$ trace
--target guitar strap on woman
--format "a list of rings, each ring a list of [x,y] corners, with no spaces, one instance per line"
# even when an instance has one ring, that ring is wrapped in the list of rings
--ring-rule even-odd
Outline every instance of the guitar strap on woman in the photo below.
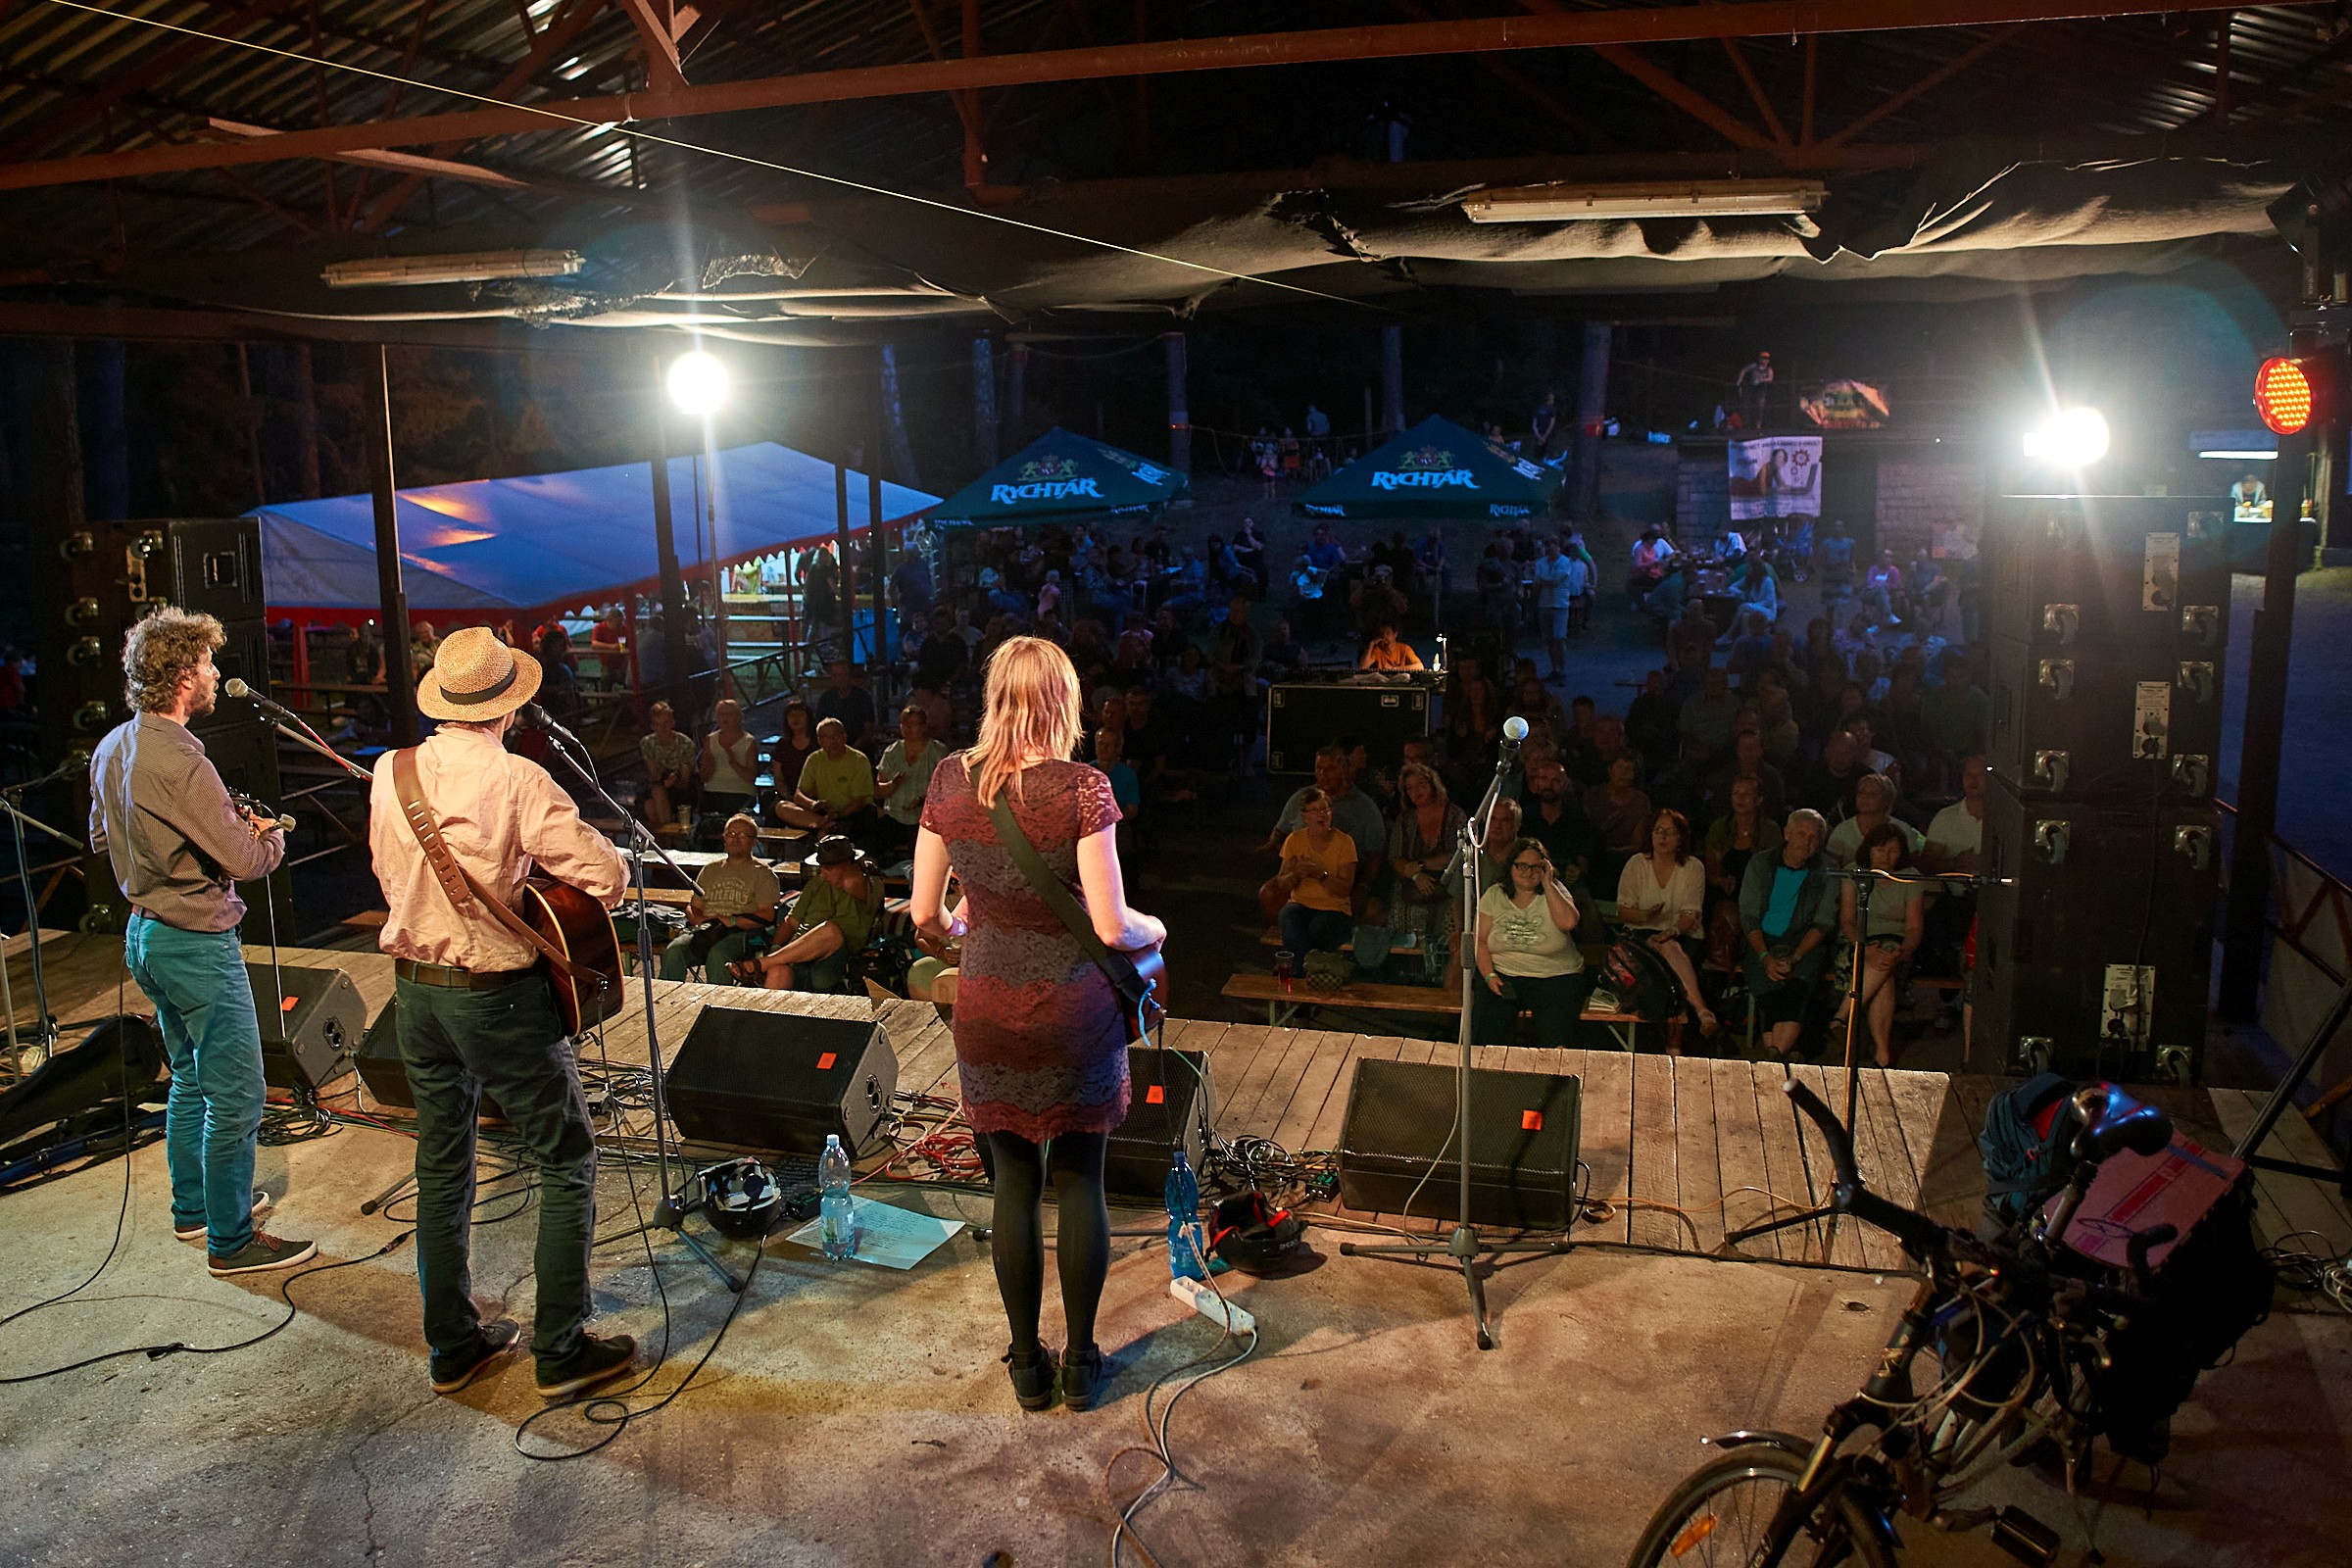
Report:
[[[392,753],[392,775],[396,799],[441,887],[461,915],[472,916],[484,908],[511,933],[532,945],[546,960],[570,979],[599,991],[606,984],[604,975],[576,963],[481,884],[455,859],[445,842],[429,806],[423,801],[414,748]]]
[[[1146,1016],[1147,1008],[1164,1016],[1166,1008],[1154,998],[1155,985],[1144,979],[1131,959],[1107,947],[1094,930],[1092,920],[1065,885],[1055,877],[1015,821],[1003,789],[988,808],[999,839],[1039,898],[1059,917],[1087,955],[1102,972],[1136,1023],[1139,1037],[1149,1035],[1152,1020]]]

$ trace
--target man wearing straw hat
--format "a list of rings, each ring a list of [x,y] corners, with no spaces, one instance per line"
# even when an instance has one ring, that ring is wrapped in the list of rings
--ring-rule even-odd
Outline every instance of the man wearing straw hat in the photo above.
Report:
[[[574,1056],[533,947],[477,906],[463,913],[440,882],[400,801],[394,757],[376,768],[370,808],[371,858],[389,908],[379,944],[395,958],[397,1034],[416,1108],[417,1261],[433,1390],[446,1395],[464,1388],[516,1341],[517,1326],[503,1318],[484,1323],[471,1297],[467,1228],[473,1200],[477,1093],[487,1092],[521,1138],[539,1183],[536,1319],[532,1343],[541,1396],[562,1398],[627,1371],[635,1349],[631,1338],[585,1333],[597,1161],[593,1130]],[[458,866],[510,906],[534,865],[612,907],[625,888],[624,861],[540,765],[506,751],[503,738],[541,686],[541,665],[483,627],[466,627],[444,638],[416,692],[417,708],[441,725],[414,754],[416,790]]]

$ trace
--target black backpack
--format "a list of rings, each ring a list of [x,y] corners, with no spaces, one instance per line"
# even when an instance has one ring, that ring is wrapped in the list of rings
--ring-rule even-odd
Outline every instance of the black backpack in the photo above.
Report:
[[[1977,1139],[1986,1177],[1985,1213],[1995,1229],[2005,1228],[2032,1211],[2066,1183],[2072,1163],[2070,1128],[2061,1116],[2050,1118],[2048,1135],[2036,1130],[2045,1110],[2072,1093],[2075,1086],[2060,1074],[2045,1071],[1995,1096],[1988,1104]]]
[[[1618,941],[1606,952],[1600,965],[1602,981],[1618,996],[1620,1008],[1644,1022],[1658,1022],[1679,1014],[1685,1003],[1679,981],[1662,957],[1638,935]]]

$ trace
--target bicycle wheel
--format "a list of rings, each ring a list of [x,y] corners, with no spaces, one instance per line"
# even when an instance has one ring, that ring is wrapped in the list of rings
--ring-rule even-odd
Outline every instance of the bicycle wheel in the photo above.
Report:
[[[1630,1559],[1630,1568],[1774,1568],[1756,1560],[1768,1527],[1786,1493],[1794,1487],[1804,1468],[1804,1460],[1776,1447],[1752,1446],[1733,1450],[1694,1471],[1676,1490],[1652,1519]],[[1828,1568],[1850,1563],[1865,1568],[1893,1568],[1893,1556],[1876,1535],[1861,1504],[1842,1492],[1829,1500],[1779,1560],[1788,1568]]]

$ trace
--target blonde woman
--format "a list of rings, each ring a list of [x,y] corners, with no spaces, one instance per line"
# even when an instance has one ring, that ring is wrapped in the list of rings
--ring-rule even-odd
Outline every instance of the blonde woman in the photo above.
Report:
[[[954,1027],[964,1114],[991,1154],[995,1187],[993,1256],[1012,1340],[1004,1358],[1021,1407],[1044,1410],[1058,1396],[1073,1409],[1092,1408],[1104,1368],[1092,1333],[1108,1262],[1109,1235],[1102,1177],[1106,1137],[1125,1118],[1129,1096],[1125,1023],[1115,992],[1057,915],[1034,891],[998,837],[989,808],[1003,796],[1016,824],[1055,877],[1078,893],[1100,941],[1116,950],[1144,950],[1165,941],[1164,924],[1128,906],[1114,843],[1119,810],[1105,775],[1071,759],[1083,729],[1079,682],[1067,654],[1043,638],[1014,637],[1002,644],[986,666],[985,710],[975,746],[939,763],[927,794],[915,851],[911,912],[920,932],[936,942],[961,940],[961,962]],[[1057,1262],[1068,1348],[1060,1365],[1039,1339],[1044,1274],[1042,1194],[1049,1167],[1057,1197]],[[953,910],[944,902],[952,868],[965,896]]]

